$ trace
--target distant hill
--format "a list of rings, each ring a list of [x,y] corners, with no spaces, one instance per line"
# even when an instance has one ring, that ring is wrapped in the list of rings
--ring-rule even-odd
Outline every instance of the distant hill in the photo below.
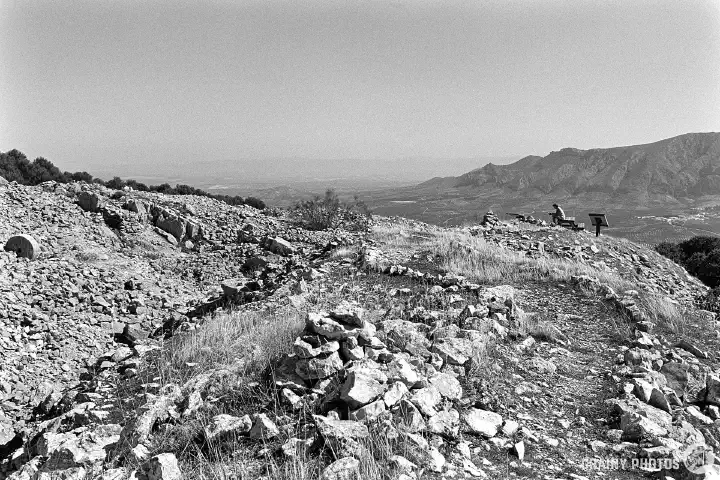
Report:
[[[529,156],[509,165],[489,164],[457,177],[435,178],[418,186],[423,189],[463,189],[492,198],[502,199],[522,197],[527,199],[544,197],[560,201],[574,197],[595,201],[604,199],[638,207],[675,203],[708,195],[720,195],[720,133],[690,133],[650,144],[585,150],[566,148],[552,152],[545,157]]]
[[[504,165],[489,164],[455,177],[437,177],[418,185],[368,194],[363,199],[379,214],[404,216],[442,225],[453,225],[478,222],[486,210],[491,209],[498,213],[517,212],[546,218],[554,201],[562,204],[567,215],[587,220],[590,210],[610,213],[612,226],[610,233],[649,243],[672,239],[681,240],[693,235],[719,234],[720,227],[720,133],[690,133],[652,143],[641,145],[583,150],[565,147],[546,156],[527,156],[513,163]]]

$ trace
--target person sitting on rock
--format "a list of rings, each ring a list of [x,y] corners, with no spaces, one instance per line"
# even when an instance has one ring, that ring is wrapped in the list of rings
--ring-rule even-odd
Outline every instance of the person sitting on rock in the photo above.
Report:
[[[566,218],[563,209],[556,203],[552,205],[556,209],[555,212],[551,213],[552,217],[553,224],[559,224],[561,220],[563,220]]]

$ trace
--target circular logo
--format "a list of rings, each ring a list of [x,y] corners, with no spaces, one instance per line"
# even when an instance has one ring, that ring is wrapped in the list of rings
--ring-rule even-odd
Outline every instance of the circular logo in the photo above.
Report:
[[[683,451],[683,464],[689,472],[696,474],[701,474],[708,473],[711,469],[714,463],[715,457],[712,450],[706,445],[692,445]]]

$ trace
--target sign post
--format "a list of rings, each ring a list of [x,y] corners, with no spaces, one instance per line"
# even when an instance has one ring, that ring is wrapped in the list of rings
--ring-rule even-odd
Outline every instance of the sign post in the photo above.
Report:
[[[591,220],[591,224],[595,226],[596,237],[600,236],[600,231],[601,227],[609,227],[606,216],[605,214],[593,213],[589,214]]]

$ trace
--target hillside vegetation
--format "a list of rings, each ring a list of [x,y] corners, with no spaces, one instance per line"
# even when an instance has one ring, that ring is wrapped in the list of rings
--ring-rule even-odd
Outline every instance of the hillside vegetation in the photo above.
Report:
[[[33,479],[178,480],[182,478],[344,479],[551,478],[646,478],[648,472],[665,479],[697,478],[698,468],[720,475],[720,466],[702,463],[720,449],[720,328],[714,314],[696,307],[708,289],[671,260],[633,242],[552,227],[496,220],[461,228],[443,228],[402,218],[373,216],[365,229],[310,230],[292,211],[271,215],[248,206],[235,207],[208,197],[127,190],[120,194],[99,184],[47,182],[34,186],[0,184],[0,240],[10,242],[0,261],[0,479]]]
[[[14,181],[24,185],[37,185],[44,182],[53,181],[61,183],[76,181],[99,184],[117,190],[121,190],[125,187],[129,187],[139,191],[149,191],[162,193],[170,195],[195,195],[215,198],[231,205],[248,205],[260,209],[265,208],[265,203],[257,198],[212,194],[188,185],[179,184],[174,187],[167,183],[149,186],[131,179],[124,180],[117,176],[107,182],[99,178],[95,178],[87,172],[63,172],[47,159],[40,157],[30,162],[23,153],[14,149],[4,153],[0,152],[0,177],[10,182]]]

